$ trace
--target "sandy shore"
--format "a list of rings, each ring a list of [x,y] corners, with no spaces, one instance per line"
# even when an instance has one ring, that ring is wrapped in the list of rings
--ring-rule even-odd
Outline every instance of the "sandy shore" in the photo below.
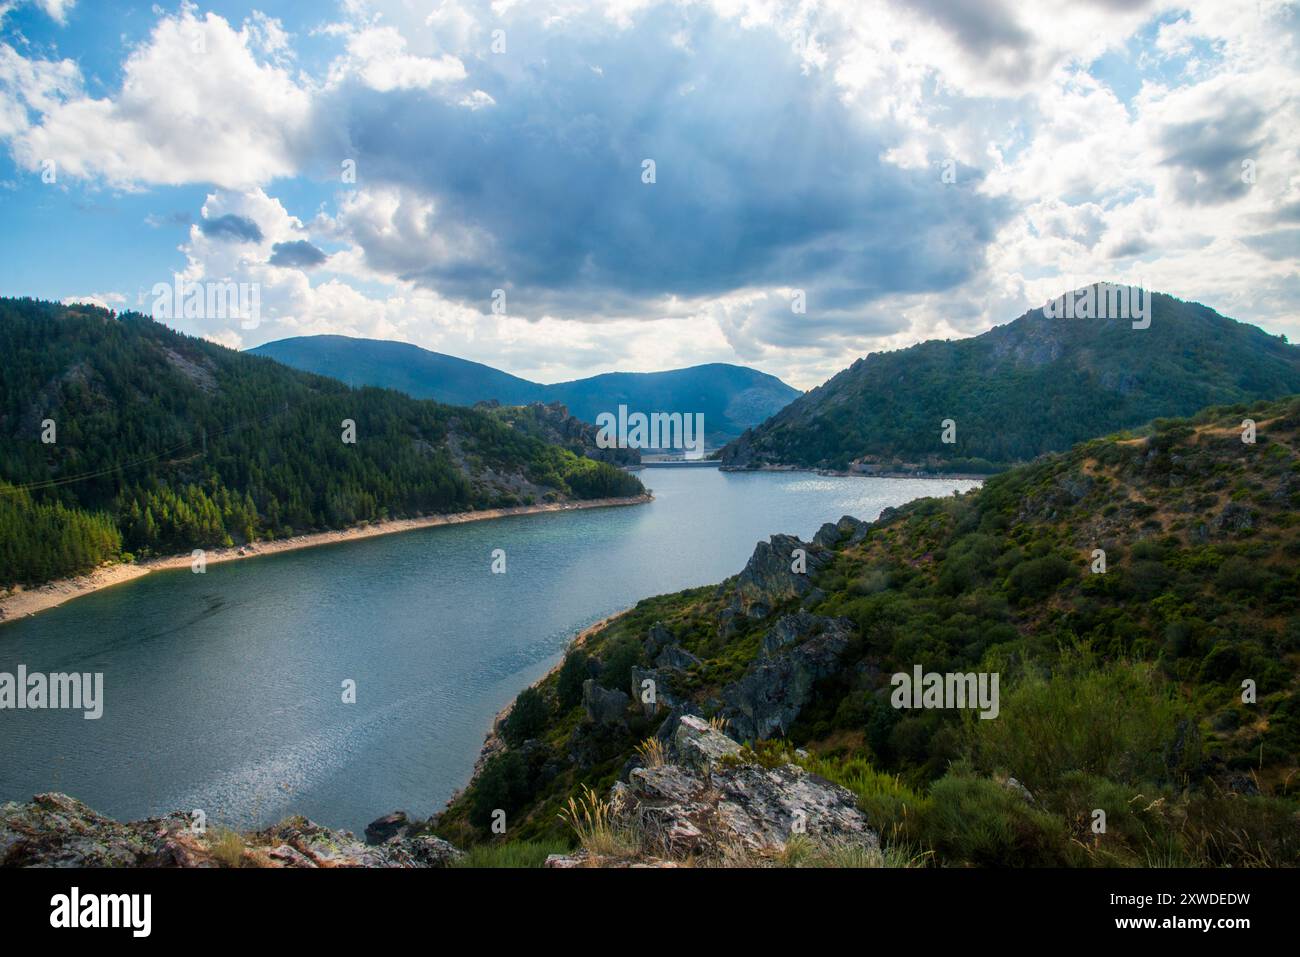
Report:
[[[437,526],[541,513],[643,504],[653,500],[651,495],[613,498],[484,510],[388,521],[356,526],[347,529],[309,534],[233,548],[215,548],[205,550],[208,564],[249,558]],[[190,567],[192,559],[189,553],[135,563],[104,566],[86,575],[56,581],[28,589],[20,587],[8,592],[0,592],[0,624],[55,607],[80,596],[138,578],[157,570]]]

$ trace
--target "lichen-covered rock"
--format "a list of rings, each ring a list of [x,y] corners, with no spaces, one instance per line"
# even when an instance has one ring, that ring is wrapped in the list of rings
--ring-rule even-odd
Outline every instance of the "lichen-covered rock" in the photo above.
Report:
[[[739,745],[697,718],[682,718],[676,735],[678,763],[631,769],[626,782],[616,783],[609,796],[612,819],[639,837],[641,858],[680,857],[684,855],[725,856],[737,849],[762,855],[781,851],[795,834],[816,842],[879,848],[879,839],[851,792],[790,763],[773,768],[744,762]]]
[[[364,844],[350,832],[329,829],[302,817],[292,817],[259,832],[236,836],[233,845],[226,834],[212,827],[196,832],[188,815],[177,813],[124,824],[99,814],[67,795],[51,793],[38,795],[29,803],[11,802],[0,805],[0,866],[17,867],[344,867],[421,868],[446,866],[462,853],[433,835],[398,832],[380,844]],[[416,827],[406,821],[404,828]]]
[[[160,849],[159,844],[149,833],[150,829],[122,824],[99,814],[79,801],[58,792],[36,795],[30,803],[10,802],[0,805],[0,867],[51,866],[125,867],[142,865]]]
[[[672,736],[672,751],[679,762],[697,770],[706,771],[727,755],[737,754],[741,749],[738,743],[723,733],[714,729],[702,718],[692,715],[684,715],[679,720]]]

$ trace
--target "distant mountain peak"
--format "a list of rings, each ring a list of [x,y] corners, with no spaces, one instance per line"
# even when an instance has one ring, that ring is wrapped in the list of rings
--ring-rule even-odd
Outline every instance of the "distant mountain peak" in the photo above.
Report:
[[[613,412],[622,404],[635,411],[703,413],[708,441],[717,446],[768,418],[802,394],[776,377],[744,366],[718,362],[658,372],[609,372],[553,384],[536,383],[475,362],[435,352],[407,343],[330,335],[291,338],[268,343],[249,351],[303,370],[336,378],[353,385],[376,385],[455,405],[471,405],[491,399],[510,406],[560,402],[578,419],[592,423],[601,412]]]

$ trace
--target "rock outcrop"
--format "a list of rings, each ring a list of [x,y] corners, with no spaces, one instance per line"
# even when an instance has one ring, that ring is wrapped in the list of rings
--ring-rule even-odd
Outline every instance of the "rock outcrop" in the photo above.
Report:
[[[450,844],[429,834],[416,833],[415,826],[401,813],[385,816],[366,829],[388,838],[370,845],[357,840],[351,832],[326,828],[302,817],[292,817],[264,830],[241,835],[211,827],[197,833],[189,817],[179,812],[125,824],[104,816],[65,794],[45,793],[26,803],[10,802],[0,805],[0,867],[296,867],[313,868],[346,867],[408,868],[445,867],[462,854]]]
[[[803,708],[811,698],[815,683],[835,673],[853,635],[852,621],[841,618],[831,618],[801,612],[780,618],[763,638],[763,656],[752,663],[743,677],[722,689],[723,714],[729,721],[732,732],[741,740],[757,741],[788,733]]]
[[[809,577],[830,562],[833,554],[823,546],[804,542],[795,536],[780,534],[771,536],[768,542],[759,542],[745,567],[736,578],[735,589],[739,611],[751,618],[765,618],[773,607],[790,600],[806,596],[814,588]]]
[[[698,717],[682,717],[673,735],[672,762],[630,770],[627,780],[615,783],[609,797],[611,821],[626,834],[635,836],[636,846],[625,854],[596,857],[584,852],[548,858],[547,867],[608,866],[672,866],[684,857],[731,862],[759,863],[783,851],[796,834],[818,844],[879,849],[879,839],[851,792],[791,764],[768,767],[747,761],[739,744]]]

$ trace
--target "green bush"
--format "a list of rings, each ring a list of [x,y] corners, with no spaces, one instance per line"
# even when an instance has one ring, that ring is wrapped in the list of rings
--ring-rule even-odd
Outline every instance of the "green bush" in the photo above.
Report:
[[[489,760],[475,783],[469,816],[471,823],[484,829],[492,824],[494,812],[499,809],[509,813],[523,805],[529,796],[527,766],[517,751],[507,751]]]
[[[941,860],[985,866],[1064,866],[1073,863],[1068,833],[1063,821],[1030,805],[1023,796],[991,780],[971,776],[950,774],[935,783],[920,816],[919,832]]]
[[[1136,783],[1169,779],[1173,772],[1190,765],[1197,753],[1194,731],[1152,664],[1143,662],[1117,662],[1099,666],[1077,657],[1066,660],[1062,670],[1048,678],[1032,672],[1010,687],[1001,689],[1000,716],[992,721],[968,717],[978,767],[984,772],[1005,771],[1025,783],[1031,791],[1052,786],[1069,772],[1080,771],[1121,782]]]
[[[1073,569],[1069,562],[1057,555],[1052,554],[1022,562],[1013,569],[1008,577],[1007,586],[1013,598],[1023,598],[1040,599],[1054,591],[1063,581],[1072,576]]]
[[[518,746],[528,739],[536,737],[545,729],[549,712],[544,698],[540,691],[534,687],[529,687],[519,694],[502,728],[504,739],[512,746]]]
[[[631,684],[631,669],[641,663],[642,648],[640,642],[631,637],[624,637],[613,644],[604,658],[598,681],[605,688],[627,692]]]
[[[589,659],[586,653],[578,649],[573,649],[565,658],[557,679],[557,696],[561,710],[567,710],[579,704],[582,698],[582,687],[584,682],[590,676],[589,667]]]

